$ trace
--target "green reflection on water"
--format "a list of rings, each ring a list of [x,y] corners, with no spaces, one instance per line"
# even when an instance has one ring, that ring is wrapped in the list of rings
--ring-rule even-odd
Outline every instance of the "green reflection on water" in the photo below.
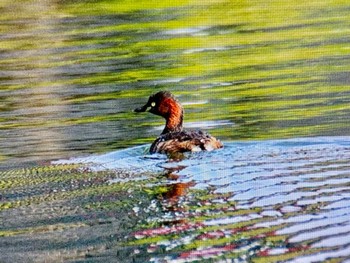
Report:
[[[131,110],[146,100],[148,96],[157,90],[166,89],[173,91],[186,106],[185,122],[208,121],[225,121],[233,124],[211,126],[213,134],[225,140],[348,134],[350,92],[349,87],[349,37],[350,5],[345,1],[298,1],[294,2],[268,1],[186,1],[164,2],[145,0],[141,1],[55,1],[3,1],[0,28],[3,35],[0,45],[1,67],[0,87],[3,92],[0,120],[2,137],[6,138],[1,146],[4,157],[26,156],[30,159],[53,158],[78,154],[82,151],[97,152],[149,142],[159,133],[151,128],[162,124],[162,120],[153,116],[131,114]],[[41,145],[40,152],[23,152],[23,145],[28,148],[28,144]],[[46,139],[41,139],[43,133],[47,134]],[[30,138],[22,136],[30,132]],[[51,128],[58,129],[52,134]],[[80,136],[87,133],[86,139]]]
[[[0,2],[0,60],[0,161],[7,164],[66,157],[88,153],[105,152],[151,142],[161,131],[153,128],[163,125],[163,119],[147,114],[136,115],[131,110],[147,101],[148,96],[157,90],[168,89],[175,93],[185,105],[185,123],[201,122],[204,127],[212,120],[209,132],[223,140],[248,140],[323,135],[349,135],[350,69],[350,26],[350,4],[346,1],[201,1],[197,0],[177,1],[14,1],[5,0]],[[0,206],[7,225],[0,232],[0,236],[28,238],[31,245],[34,238],[45,253],[49,248],[40,243],[42,233],[56,241],[56,233],[67,235],[67,239],[55,245],[73,248],[67,252],[61,249],[57,258],[72,259],[84,258],[110,250],[119,251],[119,242],[134,229],[141,229],[133,210],[136,203],[143,209],[149,207],[152,197],[162,195],[165,189],[160,186],[149,189],[148,183],[158,184],[160,179],[150,176],[145,182],[107,183],[115,175],[108,172],[98,173],[81,170],[76,167],[50,166],[19,170],[5,170],[0,177],[0,190],[5,197]],[[238,240],[243,236],[265,235],[264,241],[283,245],[286,236],[268,236],[265,229],[242,231],[236,236],[220,240],[206,241],[208,245],[220,245]],[[250,210],[217,213],[233,203],[211,204],[206,207],[194,203],[186,206],[193,211],[213,210],[214,214],[190,219],[200,221],[225,214],[230,216],[254,212]],[[143,239],[129,241],[131,245],[150,244],[168,237],[157,236]],[[267,262],[283,260],[307,253],[302,251],[268,258]],[[192,193],[195,201],[215,199],[204,191]],[[226,226],[232,229],[255,223],[260,219]],[[205,243],[194,242],[183,247],[187,249],[197,248]],[[198,230],[198,232],[219,230],[222,226],[213,226]],[[147,221],[151,216],[142,214],[141,220]],[[18,252],[23,253],[22,247],[17,245]],[[161,211],[149,211],[153,216]],[[120,253],[116,258],[126,258]],[[72,233],[81,238],[76,240]],[[83,250],[81,255],[75,249]]]

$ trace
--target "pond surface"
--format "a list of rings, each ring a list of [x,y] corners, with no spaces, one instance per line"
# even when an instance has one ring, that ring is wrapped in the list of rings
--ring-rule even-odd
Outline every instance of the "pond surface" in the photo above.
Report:
[[[350,157],[350,137],[316,137],[312,138],[225,143],[225,148],[216,151],[187,154],[180,160],[169,160],[166,156],[145,154],[148,146],[135,147],[99,155],[55,161],[50,165],[21,169],[12,169],[2,174],[2,222],[0,250],[4,262],[36,261],[93,262],[300,262],[321,262],[332,259],[342,262],[350,259],[350,166],[348,161]]]
[[[0,197],[0,262],[48,261],[97,262],[189,262],[194,261],[271,262],[350,261],[349,200],[350,94],[350,4],[346,1],[200,1],[196,0],[166,1],[98,1],[3,0],[0,4]],[[147,155],[148,146],[162,130],[165,120],[150,114],[136,114],[131,111],[145,103],[149,95],[160,90],[171,90],[185,107],[185,128],[206,130],[223,141],[225,148],[218,151],[181,156],[173,160],[164,155]]]
[[[350,4],[345,1],[298,1],[291,3],[276,1],[253,2],[219,1],[181,1],[161,3],[145,0],[141,2],[123,1],[15,1],[6,0],[1,2],[0,35],[0,108],[0,157],[4,166],[47,159],[65,158],[90,153],[103,152],[151,142],[160,132],[156,128],[164,124],[157,116],[135,115],[131,110],[143,103],[151,93],[164,89],[172,91],[186,107],[185,123],[192,128],[205,127],[223,140],[261,139],[327,135],[349,135],[350,83]]]

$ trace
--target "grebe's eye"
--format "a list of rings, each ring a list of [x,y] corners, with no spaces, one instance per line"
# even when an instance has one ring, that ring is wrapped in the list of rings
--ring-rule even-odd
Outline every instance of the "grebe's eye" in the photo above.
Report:
[[[157,104],[154,102],[153,102],[151,103],[151,107],[153,107]]]

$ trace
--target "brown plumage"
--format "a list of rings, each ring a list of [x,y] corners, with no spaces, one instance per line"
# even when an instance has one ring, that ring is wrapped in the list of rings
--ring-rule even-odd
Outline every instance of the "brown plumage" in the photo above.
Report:
[[[161,134],[152,144],[150,148],[150,153],[171,153],[191,151],[198,151],[205,150],[209,151],[223,147],[223,144],[219,140],[205,132],[201,131],[183,131],[183,109],[181,105],[171,93],[167,91],[161,91],[149,97],[148,102],[142,107],[135,109],[135,112],[143,112],[150,108],[148,112],[164,117],[166,121],[165,127]]]

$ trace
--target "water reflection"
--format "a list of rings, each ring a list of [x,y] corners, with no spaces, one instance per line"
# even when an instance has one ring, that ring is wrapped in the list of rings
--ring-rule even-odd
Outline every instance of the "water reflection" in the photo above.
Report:
[[[186,120],[190,126],[210,124],[211,134],[224,140],[326,135],[348,135],[349,114],[348,47],[349,39],[345,37],[349,18],[346,3],[321,4],[317,1],[311,1],[306,8],[292,9],[286,4],[250,2],[238,5],[231,1],[220,3],[198,1],[161,4],[148,1],[136,5],[128,1],[114,3],[96,2],[92,5],[84,2],[21,1],[14,3],[7,1],[2,4],[4,12],[0,21],[3,32],[1,39],[1,75],[0,82],[2,103],[0,117],[1,157],[7,165],[29,161],[81,155],[82,153],[101,152],[150,142],[159,134],[150,128],[160,126],[160,121],[150,116],[133,116],[131,109],[156,91],[169,89],[186,104]],[[297,6],[306,4],[300,1]]]
[[[166,179],[149,186],[150,192],[158,202],[161,212],[159,216],[148,218],[149,228],[139,230],[133,234],[129,245],[145,247],[147,252],[152,255],[151,262],[188,262],[210,258],[214,259],[236,258],[240,260],[265,258],[270,262],[307,260],[314,257],[321,261],[337,256],[349,257],[349,193],[347,189],[349,168],[347,161],[350,153],[350,142],[348,137],[322,137],[317,138],[238,143],[226,143],[222,150],[187,155],[187,158],[174,162],[163,158],[159,155],[152,158]],[[107,169],[115,169],[124,164],[123,155],[131,166],[140,157],[136,155],[126,155],[121,151],[118,160],[113,162],[113,166],[109,165]],[[84,160],[94,163],[112,163],[100,155],[97,162],[90,158]],[[69,162],[84,161],[82,159]]]
[[[252,1],[248,2],[226,1],[93,1],[6,1],[1,1],[0,72],[0,199],[1,229],[0,261],[80,261],[161,262],[222,261],[302,262],[334,260],[349,260],[349,137],[325,137],[272,141],[276,138],[299,138],[305,136],[349,136],[349,122],[349,4],[344,1]],[[147,145],[158,136],[162,120],[150,115],[133,115],[132,110],[157,90],[171,90],[185,106],[187,127],[211,129],[210,133],[225,142],[225,148],[219,151],[183,156],[170,162],[164,155],[147,155]],[[67,161],[68,157],[85,156]],[[230,142],[244,139],[249,142]],[[55,162],[44,161],[64,158]]]
[[[349,257],[349,192],[346,186],[349,182],[349,167],[346,161],[349,157],[350,142],[348,138],[324,138],[248,143],[227,144],[225,148],[217,152],[194,155],[173,165],[171,173],[167,173],[169,180],[176,181],[166,185],[160,201],[163,213],[160,217],[151,219],[149,223],[151,227],[134,233],[134,239],[129,244],[147,246],[147,252],[153,255],[149,262],[189,262],[207,259],[235,259],[239,261],[254,260],[264,260],[269,262],[323,260],[340,257]]]
[[[43,261],[49,258],[59,260],[66,258],[93,261],[100,259],[130,262],[186,262],[212,260],[260,261],[279,262],[343,259],[349,258],[349,175],[350,137],[319,137],[312,138],[225,143],[225,148],[216,151],[186,154],[180,158],[169,159],[164,155],[148,155],[149,144],[104,154],[58,161],[28,169],[13,169],[1,173],[3,180],[0,185],[2,189],[0,208],[3,224],[0,234],[12,248],[11,253],[0,248],[3,259],[39,258]],[[49,249],[42,240],[43,235],[47,241],[55,239],[58,243]],[[21,243],[23,238],[34,245],[23,251]]]

